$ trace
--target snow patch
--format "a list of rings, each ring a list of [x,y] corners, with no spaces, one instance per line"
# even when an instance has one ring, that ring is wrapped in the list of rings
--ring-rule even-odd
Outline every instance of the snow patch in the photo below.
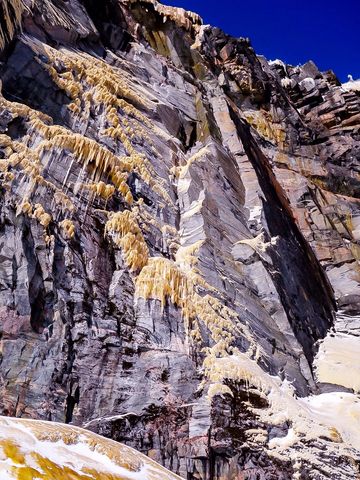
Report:
[[[284,62],[283,61],[279,59],[274,59],[276,60],[271,60],[268,62],[270,66],[279,66],[283,68],[285,69],[283,70],[286,70],[286,66]]]
[[[356,79],[358,80],[353,80],[342,84],[341,86],[343,90],[348,91],[360,92],[360,79]]]
[[[360,391],[360,366],[359,362],[360,342],[360,338],[352,335],[336,333],[332,333],[325,338],[322,342],[315,360],[315,364],[317,380],[321,382],[344,386],[344,387],[353,389],[356,393]]]
[[[278,448],[285,449],[290,447],[294,445],[298,439],[298,437],[293,428],[289,428],[287,435],[284,437],[276,437],[270,440],[269,443],[269,448],[272,449],[277,447]]]
[[[116,480],[180,480],[180,477],[176,476],[143,455],[130,448],[81,429],[71,426],[54,423],[0,417],[0,480],[14,480],[18,479],[17,467],[31,467],[41,473],[42,469],[37,460],[37,456],[64,469],[63,478],[73,478],[66,469],[70,469],[75,473],[94,478],[86,472],[92,471],[96,472],[95,478],[103,478],[102,475],[109,475]],[[25,460],[24,464],[16,458],[5,454],[6,442],[14,446]]]
[[[249,209],[250,211],[249,217],[249,221],[259,220],[262,212],[262,205],[255,205]]]

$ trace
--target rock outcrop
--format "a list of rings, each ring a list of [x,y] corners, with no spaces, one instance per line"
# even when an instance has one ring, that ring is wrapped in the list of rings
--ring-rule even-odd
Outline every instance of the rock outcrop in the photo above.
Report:
[[[132,446],[187,480],[356,478],[360,471],[358,335],[360,326],[359,253],[360,228],[359,201],[360,97],[355,81],[342,86],[332,72],[320,72],[311,61],[299,68],[257,56],[247,39],[233,39],[192,13],[160,4],[155,0],[104,0],[101,9],[95,0],[6,0],[2,5],[0,128],[0,333],[1,343],[0,410],[3,415],[71,423]]]

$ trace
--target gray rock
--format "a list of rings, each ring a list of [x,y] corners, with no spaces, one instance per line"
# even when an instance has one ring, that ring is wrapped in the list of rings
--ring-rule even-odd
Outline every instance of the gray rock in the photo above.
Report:
[[[320,354],[330,335],[359,336],[359,131],[360,100],[357,93],[343,89],[331,74],[322,74],[311,61],[299,68],[257,57],[247,40],[230,38],[218,29],[203,25],[198,15],[162,5],[155,0],[106,0],[100,10],[93,0],[68,2],[38,0],[25,3],[21,34],[5,34],[1,68],[0,135],[0,410],[5,415],[72,423],[133,446],[185,478],[207,480],[224,479],[355,478],[360,453],[350,447],[338,453],[336,440],[301,436],[282,457],[270,449],[271,441],[287,438],[296,415],[274,425],[266,413],[271,408],[271,394],[259,385],[262,376],[290,385],[298,398],[329,392],[351,392],[350,386],[321,380],[316,373]],[[212,360],[242,358],[260,373],[258,379],[224,370],[223,375],[205,366]],[[211,401],[208,396],[212,387],[221,388]]]

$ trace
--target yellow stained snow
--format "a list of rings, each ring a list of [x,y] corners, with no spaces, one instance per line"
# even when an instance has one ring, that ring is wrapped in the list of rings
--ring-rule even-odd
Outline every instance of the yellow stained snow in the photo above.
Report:
[[[178,476],[171,473],[145,456],[126,446],[99,436],[87,431],[67,425],[45,422],[0,417],[0,477],[9,480],[90,480],[181,480]]]

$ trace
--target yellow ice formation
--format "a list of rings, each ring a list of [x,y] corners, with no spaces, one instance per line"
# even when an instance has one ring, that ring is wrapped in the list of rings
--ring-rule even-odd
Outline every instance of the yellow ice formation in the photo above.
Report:
[[[95,167],[95,176],[99,177],[103,174],[107,174],[123,196],[127,199],[128,203],[132,203],[132,196],[126,181],[127,177],[124,173],[133,171],[138,173],[141,178],[152,187],[152,189],[170,203],[171,199],[162,185],[154,179],[155,175],[149,162],[142,154],[133,153],[132,155],[119,157],[115,155],[106,148],[94,140],[57,125],[49,125],[38,119],[31,119],[31,124],[34,130],[39,132],[47,141],[42,143],[37,147],[37,151],[42,150],[56,148],[64,149],[68,150],[74,154],[80,164],[86,167],[92,165]]]
[[[63,49],[59,51],[47,46],[40,46],[32,40],[34,51],[44,51],[50,62],[49,63],[38,60],[47,71],[60,89],[64,90],[73,101],[70,108],[76,113],[88,115],[91,108],[104,107],[109,128],[104,130],[103,134],[115,138],[119,138],[123,143],[129,155],[136,153],[130,141],[137,136],[150,143],[152,143],[144,127],[153,130],[153,124],[134,105],[146,109],[150,107],[148,100],[137,94],[129,85],[129,79],[124,77],[124,72],[113,66],[108,65],[105,61],[92,57],[83,52]],[[61,73],[53,66],[61,64],[61,70],[66,70]],[[127,118],[122,114],[126,114],[130,118]]]
[[[13,167],[18,166],[34,181],[45,185],[49,184],[42,176],[43,166],[41,160],[44,153],[57,149],[70,151],[81,166],[92,171],[91,183],[79,183],[78,188],[89,191],[107,200],[118,190],[130,207],[134,203],[127,181],[129,172],[134,172],[168,203],[172,203],[171,198],[145,155],[135,150],[132,139],[144,140],[149,148],[153,148],[149,134],[155,128],[150,122],[134,105],[149,108],[148,102],[130,90],[119,71],[100,60],[96,60],[78,52],[56,51],[48,47],[43,47],[50,63],[42,63],[54,81],[72,100],[71,109],[78,115],[88,115],[91,109],[100,107],[105,111],[106,127],[100,134],[121,142],[127,155],[118,157],[105,146],[85,136],[58,125],[52,125],[51,119],[38,112],[2,99],[6,106],[13,114],[24,117],[40,140],[32,149],[26,145],[26,138],[22,142],[15,142],[3,135],[0,142],[9,155],[4,159]],[[205,375],[212,385],[221,383],[216,365],[217,359],[227,357],[234,352],[233,344],[236,334],[242,330],[237,313],[225,305],[222,296],[202,278],[196,268],[197,259],[196,254],[203,242],[179,247],[176,228],[166,225],[158,225],[164,238],[172,237],[173,250],[177,252],[175,260],[158,257],[149,258],[149,251],[138,222],[145,219],[143,228],[153,223],[154,219],[146,218],[145,210],[133,205],[133,211],[109,212],[105,231],[121,249],[126,265],[135,275],[136,297],[159,299],[163,308],[168,300],[181,309],[189,333],[194,342],[203,343],[200,326],[208,330],[211,338],[210,345],[206,350]],[[38,203],[33,208],[29,202],[23,204],[22,210],[35,217],[46,228],[52,219]],[[70,239],[75,235],[75,226],[69,218],[59,224],[65,238]],[[190,159],[186,167],[178,170],[181,177],[192,163],[205,156],[208,151],[204,148]],[[65,203],[72,214],[71,204],[56,191],[54,197],[55,203]],[[112,185],[101,180],[103,175],[111,181]],[[56,68],[60,61],[61,69]]]
[[[34,148],[30,148],[19,141],[14,141],[8,136],[4,134],[0,136],[0,145],[3,149],[5,155],[5,159],[1,160],[0,166],[0,170],[12,176],[5,179],[14,180],[14,172],[6,172],[10,168],[19,170],[35,184],[50,188],[54,193],[54,202],[63,210],[73,211],[75,207],[69,197],[51,182],[47,181],[42,175],[42,168],[41,158],[43,153],[49,146],[47,141],[41,142]]]
[[[135,216],[131,211],[126,210],[122,212],[110,213],[108,222],[106,223],[105,232],[113,235],[114,240],[117,245],[122,248],[123,255],[126,263],[130,270],[134,272],[140,271],[147,263],[149,254],[147,246],[140,229]]]
[[[85,189],[86,189],[107,200],[114,194],[115,190],[115,189],[114,185],[106,184],[102,181],[99,181],[101,182],[90,184],[84,184],[81,186]]]
[[[54,191],[54,202],[63,209],[74,210],[74,205],[66,194],[54,184],[46,180],[42,175],[43,166],[41,161],[44,153],[51,148],[51,144],[48,140],[40,141],[36,146],[30,147],[26,144],[31,140],[28,134],[20,141],[12,140],[7,134],[0,134],[0,146],[2,149],[5,157],[0,164],[0,170],[6,173],[9,168],[20,170],[35,184],[44,186]],[[50,117],[29,107],[15,102],[10,102],[0,95],[0,107],[11,112],[15,117],[22,117],[30,122],[47,122],[51,121]],[[13,174],[12,172],[7,172]]]
[[[192,164],[198,161],[198,160],[206,158],[206,156],[209,152],[209,147],[206,145],[193,155],[187,160],[186,164],[178,167],[173,167],[173,172],[176,178],[184,178]]]
[[[233,351],[232,344],[237,330],[238,314],[226,306],[214,294],[215,289],[208,285],[194,269],[196,262],[194,255],[203,242],[199,242],[186,248],[181,248],[177,257],[177,262],[161,257],[149,257],[149,252],[134,213],[130,211],[110,213],[106,228],[106,232],[113,235],[115,243],[122,248],[125,261],[129,268],[138,274],[135,280],[136,291],[135,298],[154,299],[160,300],[162,309],[168,300],[180,308],[190,335],[195,342],[202,342],[199,325],[199,321],[207,328],[210,333],[213,345],[206,350],[208,356],[212,357],[225,356]],[[208,379],[213,382],[211,369],[207,368],[205,372]],[[212,294],[204,292],[210,290]]]
[[[180,247],[176,255],[175,261],[161,257],[151,257],[135,279],[135,298],[159,300],[163,309],[168,300],[181,310],[189,336],[194,343],[204,346],[204,339],[201,333],[206,330],[210,333],[209,347],[203,348],[205,355],[203,366],[204,380],[201,387],[209,386],[207,395],[209,399],[218,394],[231,393],[229,388],[223,383],[227,379],[242,380],[259,388],[266,388],[261,382],[256,380],[257,373],[260,368],[255,361],[261,353],[250,331],[242,324],[236,311],[226,306],[220,293],[203,279],[196,268],[198,259],[196,255],[203,242],[201,241],[186,247]],[[239,336],[244,336],[250,341],[250,347],[246,354],[239,351],[234,345],[234,339]]]
[[[131,104],[133,103],[144,108],[150,107],[148,101],[137,94],[129,85],[127,81],[124,77],[125,73],[113,65],[109,66],[105,61],[98,59],[83,52],[65,49],[57,50],[28,37],[28,40],[35,52],[40,53],[45,53],[50,62],[45,62],[39,59],[37,60],[48,72],[58,87],[66,92],[71,99],[76,100],[78,97],[89,109],[91,100],[98,104],[105,104],[109,109],[113,106],[118,106],[128,108],[143,121],[148,125],[149,121],[137,109],[133,109]],[[57,67],[61,61],[61,73],[59,73]]]
[[[128,157],[118,157],[95,141],[82,135],[74,133],[64,127],[48,125],[38,119],[32,121],[32,127],[42,135],[48,141],[44,144],[39,145],[44,149],[59,148],[67,150],[73,153],[79,163],[85,167],[92,165],[95,167],[95,176],[99,177],[103,174],[107,174],[111,179],[121,194],[131,202],[132,200],[131,193],[127,184],[126,185],[127,174],[123,175],[124,172],[129,172],[134,168],[134,164],[129,161]],[[111,186],[100,181],[96,187],[96,193],[102,196],[106,194],[108,199],[113,193]]]
[[[30,202],[26,200],[24,200],[20,207],[22,212],[30,216],[31,215],[32,215],[33,208]]]
[[[48,234],[48,228],[53,219],[51,215],[47,213],[42,205],[38,203],[33,205],[25,198],[22,202],[18,207],[17,211],[17,215],[22,213],[30,218],[34,219],[43,227],[44,233],[43,237],[47,245],[53,240],[53,236]]]
[[[59,225],[61,228],[66,239],[71,239],[74,237],[75,233],[75,227],[73,223],[70,219],[66,219],[61,222],[60,223]]]
[[[138,152],[132,145],[132,141],[136,139],[144,143],[158,156],[160,155],[153,146],[152,141],[147,131],[160,133],[150,120],[134,105],[139,106],[144,109],[150,109],[150,102],[139,95],[129,87],[129,79],[124,77],[124,73],[103,61],[89,56],[84,53],[65,50],[57,51],[46,45],[45,52],[52,64],[41,62],[59,88],[65,91],[73,101],[69,107],[74,113],[89,115],[90,109],[102,106],[105,111],[108,127],[102,130],[101,135],[121,141],[128,156],[122,158],[129,167],[127,171],[136,171],[144,181],[150,185],[154,192],[163,197],[166,202],[172,202],[171,198],[163,186],[163,181],[156,174],[151,164],[143,153]],[[57,63],[61,62],[66,71],[61,74],[52,66]],[[35,51],[38,47],[35,43],[33,47]]]
[[[142,270],[136,281],[136,296],[141,297],[146,299],[150,298],[160,300],[163,308],[168,298],[174,305],[176,305],[184,311],[184,316],[189,317],[189,310],[188,301],[192,292],[192,287],[187,278],[173,262],[163,257],[154,257],[149,259],[148,263]]]
[[[233,350],[232,344],[235,337],[235,332],[239,330],[238,325],[238,316],[236,312],[224,305],[216,296],[199,292],[203,287],[199,275],[192,275],[183,271],[177,264],[170,260],[160,257],[154,257],[149,259],[148,263],[141,271],[136,280],[136,298],[159,299],[163,308],[168,299],[181,309],[183,316],[186,321],[189,333],[195,342],[202,342],[199,326],[199,321],[209,330],[213,345],[206,350],[208,357],[214,358],[230,355]],[[206,377],[213,382],[210,365],[205,370]]]
[[[45,228],[47,228],[52,220],[51,215],[46,212],[41,204],[35,204],[33,214],[32,213],[33,218],[37,219],[41,225]]]

